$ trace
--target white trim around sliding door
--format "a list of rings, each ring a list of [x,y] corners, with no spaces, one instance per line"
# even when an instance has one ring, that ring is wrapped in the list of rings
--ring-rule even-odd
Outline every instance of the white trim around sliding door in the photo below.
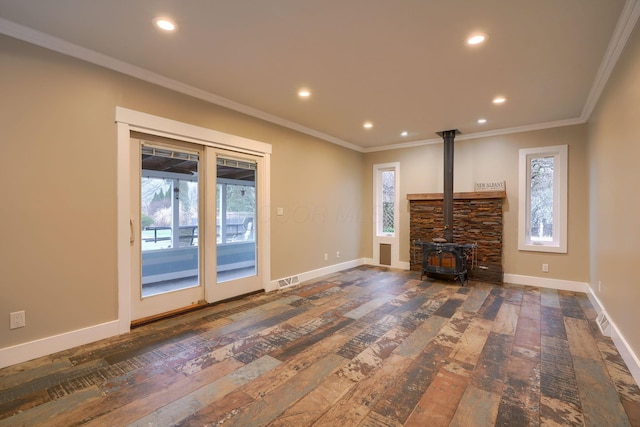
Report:
[[[270,282],[270,167],[271,145],[261,142],[189,124],[116,106],[115,117],[117,128],[117,253],[118,271],[117,275],[118,285],[118,328],[120,333],[129,332],[131,320],[131,280],[130,239],[131,235],[130,212],[130,159],[129,148],[131,131],[136,131],[233,151],[260,156],[263,160],[263,171],[260,178],[264,181],[265,187],[262,200],[259,220],[263,230],[258,251],[258,261],[263,273],[263,287],[267,292],[273,287]]]

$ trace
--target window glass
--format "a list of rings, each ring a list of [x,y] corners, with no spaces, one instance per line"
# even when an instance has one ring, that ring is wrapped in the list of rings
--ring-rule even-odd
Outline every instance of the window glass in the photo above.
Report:
[[[529,198],[530,236],[530,240],[536,242],[549,242],[553,241],[553,226],[554,196],[553,192],[554,182],[554,157],[537,157],[530,159],[530,193]]]
[[[198,170],[198,155],[166,148],[142,145],[142,153],[140,191],[141,255],[141,296],[144,298],[170,292],[199,286],[199,261],[200,257],[198,237],[199,201]]]
[[[179,247],[198,246],[198,183],[193,181],[177,180],[178,184],[178,188],[179,212]]]
[[[217,168],[217,245],[217,282],[221,283],[235,279],[257,275],[256,254],[256,220],[257,216],[256,203],[256,164],[231,159],[219,158]]]
[[[383,237],[394,237],[397,230],[398,212],[398,183],[399,165],[395,163],[374,165],[373,171],[374,183],[374,203],[375,235]]]
[[[153,177],[142,177],[141,182],[141,246],[142,251],[158,249],[166,249],[172,247],[172,206],[173,180]]]
[[[382,233],[394,233],[395,231],[394,227],[395,211],[395,170],[385,170],[381,172],[382,194]]]

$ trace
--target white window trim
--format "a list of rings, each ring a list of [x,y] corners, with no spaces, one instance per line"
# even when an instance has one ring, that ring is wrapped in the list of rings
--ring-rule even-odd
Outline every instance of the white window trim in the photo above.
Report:
[[[519,149],[519,209],[518,232],[518,249],[525,251],[567,253],[567,228],[568,224],[567,205],[568,193],[567,189],[568,161],[568,145],[563,145],[523,149]],[[529,166],[531,158],[554,156],[554,162],[554,238],[553,242],[542,242],[532,243],[530,237],[529,214],[530,170]]]
[[[373,232],[373,245],[372,252],[373,256],[372,260],[373,264],[377,264],[379,259],[380,251],[380,243],[391,244],[391,267],[396,268],[406,268],[400,263],[399,256],[399,234],[400,198],[400,162],[392,162],[394,163],[377,164],[373,166],[373,225],[372,234]],[[380,172],[385,170],[395,170],[395,176],[394,218],[394,233],[378,233],[379,227],[378,215],[379,209],[379,199],[378,194],[381,183],[379,180]]]
[[[374,235],[380,237],[394,237],[398,234],[399,216],[399,162],[394,163],[378,164],[374,166],[373,176],[374,188]],[[381,180],[381,172],[394,170],[394,233],[388,233],[382,232],[382,214],[383,204],[381,200],[381,189],[382,185]]]

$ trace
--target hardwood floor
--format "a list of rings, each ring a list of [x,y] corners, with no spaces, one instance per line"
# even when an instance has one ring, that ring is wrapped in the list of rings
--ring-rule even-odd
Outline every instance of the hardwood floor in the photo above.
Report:
[[[94,426],[219,426],[402,426],[514,426],[559,425],[613,426],[640,425],[640,391],[610,339],[602,336],[595,323],[595,312],[585,294],[523,286],[471,283],[466,286],[430,280],[420,281],[416,273],[365,266],[332,275],[284,291],[255,295],[140,327],[127,334],[0,370],[0,426],[36,425],[59,426],[87,425]]]

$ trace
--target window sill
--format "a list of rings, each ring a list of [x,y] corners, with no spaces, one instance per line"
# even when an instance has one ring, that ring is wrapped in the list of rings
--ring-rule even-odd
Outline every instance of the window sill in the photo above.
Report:
[[[518,250],[523,251],[537,252],[554,253],[567,253],[566,246],[562,245],[537,244],[536,244],[519,244]]]
[[[382,233],[380,234],[376,234],[376,237],[381,238],[394,238],[396,237],[395,233]]]

